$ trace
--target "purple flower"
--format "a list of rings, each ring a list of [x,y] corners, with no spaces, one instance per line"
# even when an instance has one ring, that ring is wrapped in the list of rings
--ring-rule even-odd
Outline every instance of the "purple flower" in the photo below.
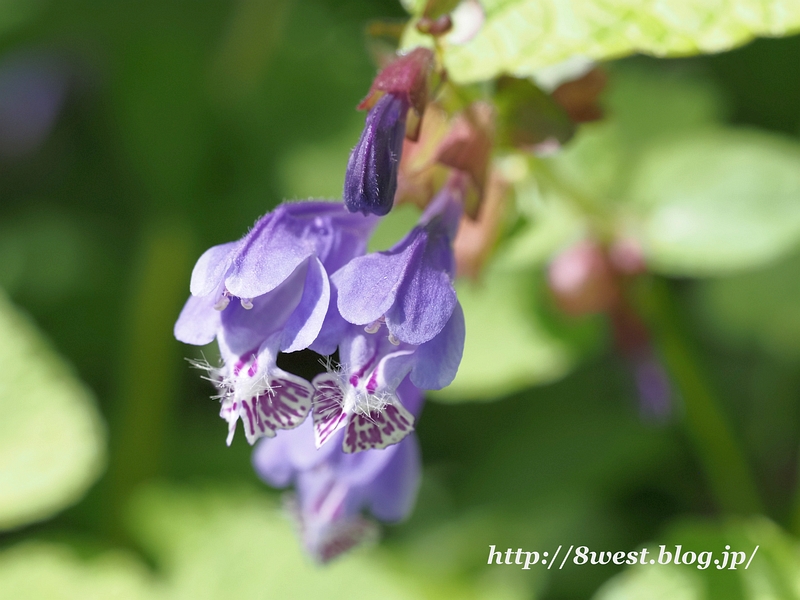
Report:
[[[338,308],[345,321],[375,330],[385,323],[392,341],[418,345],[431,340],[441,332],[450,319],[457,303],[453,282],[455,267],[452,244],[463,209],[463,177],[453,179],[433,200],[414,229],[391,250],[355,258],[333,275],[332,280],[338,289]]]
[[[357,454],[345,454],[337,443],[316,450],[311,420],[296,429],[282,432],[274,439],[261,441],[253,455],[253,464],[260,477],[275,487],[296,486],[295,513],[307,551],[320,562],[326,562],[374,534],[374,525],[362,515],[365,510],[381,521],[391,522],[402,520],[410,513],[416,498],[420,479],[420,455],[416,436],[409,436],[400,443],[381,450],[371,450]],[[422,393],[407,380],[398,387],[398,394],[409,411],[418,414],[422,406]]]
[[[356,255],[362,255],[375,220],[348,213],[342,205],[322,202],[286,203],[260,219],[249,233],[237,242],[212,247],[201,256],[193,270],[190,288],[192,293],[175,325],[175,338],[189,344],[204,345],[217,338],[224,365],[219,368],[206,367],[220,391],[221,415],[229,424],[228,445],[232,440],[237,421],[241,417],[247,439],[251,443],[261,436],[274,436],[276,430],[297,427],[310,411],[313,389],[308,382],[278,368],[275,361],[279,352],[291,352],[306,348],[317,338],[329,307],[330,289],[328,273],[340,268]]]
[[[346,170],[343,200],[349,211],[382,216],[391,211],[397,186],[397,177],[406,125],[406,119],[410,104],[402,97],[387,93],[378,100],[368,113],[364,130],[358,143],[351,153]]]
[[[401,402],[397,391],[402,381],[408,380],[419,389],[439,389],[449,384],[456,375],[463,351],[465,333],[463,312],[457,304],[447,324],[435,338],[419,346],[402,343],[396,345],[386,336],[368,332],[361,327],[349,325],[339,345],[340,366],[314,378],[313,416],[315,441],[318,448],[332,440],[339,431],[345,431],[341,441],[343,452],[350,454],[397,444],[413,431],[415,421],[411,410]]]
[[[345,453],[353,453],[398,443],[413,430],[414,418],[396,397],[397,386],[408,376],[415,386],[422,389],[439,389],[449,384],[456,375],[463,351],[465,335],[464,318],[453,287],[454,264],[452,242],[461,212],[461,177],[438,196],[409,235],[391,250],[355,258],[332,276],[338,311],[331,310],[321,334],[320,352],[329,353],[338,345],[340,366],[314,378],[313,416],[317,446],[321,446],[340,430],[345,431],[342,442]],[[380,333],[385,323],[389,334]]]

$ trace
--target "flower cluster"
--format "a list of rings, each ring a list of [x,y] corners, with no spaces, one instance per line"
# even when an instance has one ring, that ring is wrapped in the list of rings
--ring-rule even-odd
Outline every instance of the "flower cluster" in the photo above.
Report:
[[[177,340],[201,346],[217,340],[222,360],[220,367],[202,364],[219,391],[222,418],[228,422],[228,445],[241,419],[248,443],[264,438],[254,453],[254,465],[260,476],[275,487],[296,486],[294,509],[308,552],[323,563],[364,539],[375,529],[362,515],[363,510],[386,522],[405,518],[415,499],[420,470],[419,451],[413,432],[425,391],[445,387],[454,379],[462,356],[465,337],[464,316],[454,291],[455,263],[452,247],[463,211],[468,177],[455,173],[426,208],[417,225],[393,249],[367,254],[367,242],[378,220],[393,207],[403,138],[416,138],[428,97],[428,81],[433,69],[433,52],[420,48],[396,60],[379,74],[360,108],[369,109],[365,129],[348,162],[342,203],[312,201],[283,204],[262,218],[240,241],[212,247],[201,256],[192,273],[189,298],[174,327]],[[326,370],[310,382],[277,366],[278,355],[305,349],[324,355]]]
[[[190,296],[174,328],[177,339],[200,346],[217,339],[222,360],[220,367],[205,366],[218,389],[222,416],[228,423],[230,445],[239,419],[250,444],[263,437],[272,438],[258,448],[255,462],[261,476],[275,485],[296,484],[299,512],[307,548],[322,561],[360,540],[368,530],[359,514],[364,508],[382,520],[396,520],[405,515],[413,502],[419,472],[418,451],[412,434],[423,390],[443,388],[453,380],[460,362],[465,338],[464,318],[453,287],[455,271],[452,244],[462,211],[464,185],[455,177],[439,194],[405,238],[388,251],[367,254],[365,247],[378,218],[349,212],[343,204],[312,201],[283,204],[259,220],[240,241],[212,247],[200,257],[191,276]],[[328,357],[338,351],[338,363],[328,358],[326,371],[310,382],[277,366],[278,355],[308,348]]]

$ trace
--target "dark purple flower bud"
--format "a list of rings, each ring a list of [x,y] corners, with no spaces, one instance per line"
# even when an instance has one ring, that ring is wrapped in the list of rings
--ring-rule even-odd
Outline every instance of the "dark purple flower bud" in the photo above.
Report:
[[[397,176],[402,150],[404,137],[416,139],[429,94],[429,79],[433,71],[434,61],[433,53],[428,48],[419,48],[401,56],[384,68],[374,80],[369,92],[357,108],[369,110],[364,131],[349,159],[345,178],[344,201],[349,211],[382,216],[391,211],[397,186]],[[412,120],[407,127],[409,115]]]
[[[359,141],[351,153],[346,170],[343,200],[349,211],[384,216],[391,210],[397,186],[397,176],[406,126],[406,118],[409,106],[405,100],[392,94],[384,94],[367,115],[366,124]]]
[[[366,511],[381,521],[391,522],[403,520],[411,511],[418,491],[421,467],[418,443],[415,436],[408,436],[400,443],[384,449],[375,449],[355,454],[347,454],[342,451],[341,438],[346,434],[340,430],[336,436],[339,443],[329,444],[318,450],[315,445],[312,423],[309,418],[297,429],[282,432],[274,439],[265,440],[258,445],[253,455],[253,464],[259,476],[274,487],[295,486],[296,498],[292,506],[307,552],[317,560],[324,563],[375,534],[375,527],[362,513]],[[418,414],[422,406],[422,393],[406,379],[397,390],[398,397],[411,413]]]

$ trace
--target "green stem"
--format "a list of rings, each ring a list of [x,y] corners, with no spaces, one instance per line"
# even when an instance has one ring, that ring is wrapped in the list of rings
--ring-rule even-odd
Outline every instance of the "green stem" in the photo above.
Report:
[[[719,507],[727,513],[748,514],[762,512],[762,506],[751,470],[729,422],[703,371],[699,358],[693,348],[687,331],[688,327],[681,314],[667,280],[660,278],[648,279],[638,290],[641,309],[650,321],[662,356],[684,403],[685,415],[684,422],[689,436],[692,440]]]

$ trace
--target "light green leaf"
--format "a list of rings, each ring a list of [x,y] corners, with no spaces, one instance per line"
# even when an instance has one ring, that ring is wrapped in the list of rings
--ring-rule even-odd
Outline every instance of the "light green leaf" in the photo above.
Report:
[[[641,598],[679,600],[727,600],[734,597],[743,600],[764,600],[768,599],[795,600],[800,598],[800,548],[796,542],[770,521],[760,517],[747,520],[733,520],[721,524],[689,522],[675,526],[663,539],[652,545],[648,545],[649,555],[656,564],[635,565],[609,581],[594,595],[594,600],[631,600]],[[681,553],[693,552],[697,558],[701,552],[713,552],[706,568],[698,568],[697,560],[692,564],[675,564],[676,544],[681,544]],[[720,569],[714,560],[723,564],[725,547],[731,552],[744,552],[744,562],[735,569],[730,570],[730,554],[725,568]],[[671,554],[670,564],[658,564],[659,559],[667,563],[667,554],[661,554],[662,550]],[[745,569],[745,563],[751,558],[749,567]]]
[[[722,336],[725,341],[747,346],[755,345],[778,357],[791,360],[800,359],[800,256],[795,256],[763,269],[733,276],[705,281],[699,289],[699,298],[703,316]]]
[[[515,187],[517,206],[528,221],[524,226],[499,249],[494,259],[503,270],[532,269],[539,268],[553,258],[557,251],[565,248],[585,236],[587,228],[586,219],[570,204],[548,190],[540,190],[531,177]]]
[[[33,324],[10,304],[0,291],[0,363],[5,367],[0,383],[0,529],[7,529],[45,518],[78,500],[101,472],[105,457],[105,432],[91,394],[42,338]]]
[[[546,383],[558,379],[567,373],[575,360],[566,344],[546,331],[533,312],[534,273],[503,271],[490,268],[479,283],[461,281],[456,287],[459,299],[464,310],[467,326],[466,341],[463,358],[456,378],[450,386],[431,394],[431,398],[451,402],[484,399],[498,399],[504,395],[531,385]]]
[[[607,118],[599,122],[586,124],[581,127],[578,134],[560,153],[544,161],[569,186],[606,212],[608,206],[622,199],[642,157],[649,148],[660,147],[669,139],[713,126],[725,113],[724,104],[717,89],[706,80],[697,78],[685,72],[647,69],[631,65],[618,65],[612,69],[608,92],[602,99]]]
[[[420,592],[412,578],[401,576],[390,569],[381,554],[373,548],[347,554],[324,568],[318,568],[304,553],[289,520],[270,498],[248,491],[227,491],[191,492],[168,488],[151,488],[140,496],[134,507],[132,523],[141,540],[155,555],[163,567],[171,589],[170,598],[177,600],[266,599],[278,598],[287,599],[325,598],[331,600],[357,597],[367,591],[369,596],[389,600],[420,598]]]
[[[634,175],[629,195],[634,207],[643,219],[637,232],[652,268],[665,274],[699,276],[717,275],[764,264],[793,249],[800,241],[800,146],[786,139],[760,132],[743,130],[721,130],[685,137],[651,149]]]
[[[10,599],[41,600],[155,600],[162,597],[146,567],[130,555],[119,552],[105,553],[102,557],[87,561],[80,560],[68,546],[35,542],[27,542],[0,554],[0,597]]]
[[[639,52],[659,56],[683,56],[724,51],[747,42],[756,36],[781,36],[800,30],[800,4],[793,0],[687,0],[619,0],[611,2],[598,0],[480,0],[486,12],[486,20],[477,36],[465,45],[444,45],[444,60],[451,79],[463,83],[490,79],[504,73],[520,76],[531,76],[538,70],[578,56],[602,61]],[[428,42],[409,26],[404,43],[405,48]]]

